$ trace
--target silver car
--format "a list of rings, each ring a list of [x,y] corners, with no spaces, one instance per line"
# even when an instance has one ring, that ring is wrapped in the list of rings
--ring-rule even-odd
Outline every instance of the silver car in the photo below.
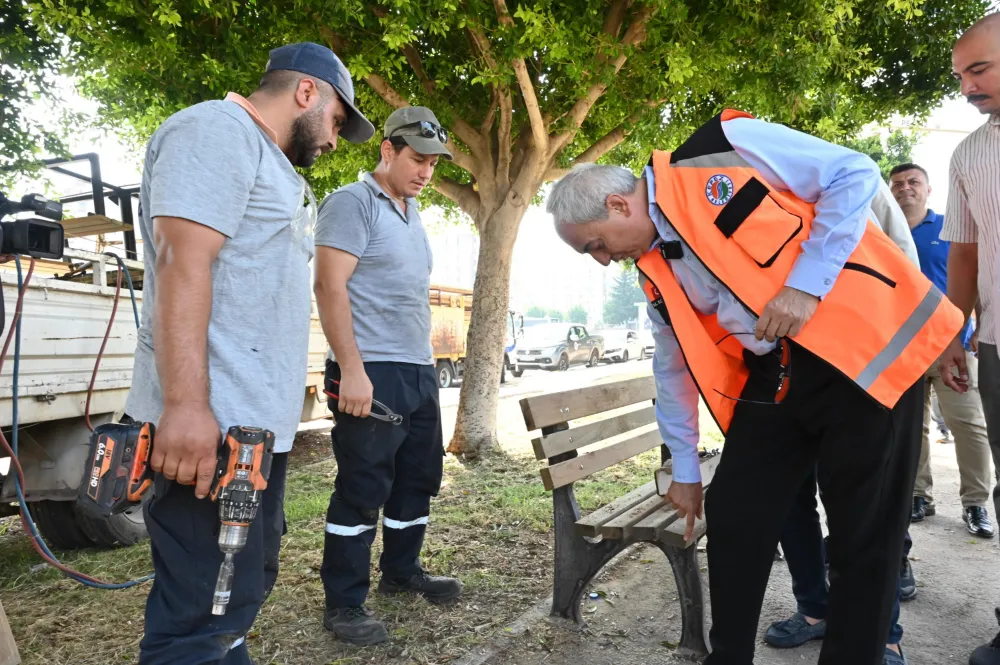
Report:
[[[525,328],[523,340],[517,346],[517,362],[520,367],[528,369],[545,369],[565,371],[573,364],[585,363],[589,366],[596,366],[600,361],[603,354],[604,344],[603,337],[596,335],[590,335],[582,325],[550,323]]]

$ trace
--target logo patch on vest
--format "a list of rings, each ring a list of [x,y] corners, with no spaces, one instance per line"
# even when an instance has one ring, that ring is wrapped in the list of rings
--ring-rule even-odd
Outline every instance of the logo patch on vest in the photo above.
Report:
[[[722,174],[716,174],[709,179],[706,188],[706,196],[711,203],[718,206],[724,205],[730,201],[734,193],[734,184],[729,176]]]

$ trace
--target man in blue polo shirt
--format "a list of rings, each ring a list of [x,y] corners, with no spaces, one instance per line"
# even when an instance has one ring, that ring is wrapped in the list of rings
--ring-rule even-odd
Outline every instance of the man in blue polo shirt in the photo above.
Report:
[[[960,492],[963,508],[963,518],[970,533],[985,538],[992,538],[994,530],[986,509],[991,484],[990,467],[991,456],[982,404],[975,377],[977,359],[970,349],[971,321],[962,334],[970,370],[970,389],[963,394],[946,388],[936,365],[927,371],[922,447],[913,500],[912,522],[919,521],[935,513],[929,457],[930,448],[931,388],[935,391],[945,423],[953,433],[960,476]],[[927,198],[931,191],[926,171],[916,164],[907,163],[895,166],[890,175],[890,188],[906,217],[917,249],[921,270],[940,290],[946,291],[949,242],[939,238],[945,218],[927,207]]]

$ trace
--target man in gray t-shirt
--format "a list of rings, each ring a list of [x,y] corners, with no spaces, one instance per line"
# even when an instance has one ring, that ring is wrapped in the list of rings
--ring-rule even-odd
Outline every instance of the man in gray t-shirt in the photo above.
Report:
[[[379,512],[384,506],[380,593],[416,592],[433,602],[446,602],[459,596],[462,587],[457,579],[427,575],[419,560],[432,497],[438,493],[442,477],[443,448],[438,391],[430,338],[429,282],[432,264],[430,250],[414,197],[429,183],[440,155],[448,159],[447,134],[431,111],[422,107],[408,107],[395,111],[386,121],[378,166],[360,181],[335,191],[321,205],[317,225],[316,297],[323,328],[333,351],[327,364],[326,387],[336,422],[332,432],[333,451],[338,463],[338,474],[328,510],[322,576],[326,598],[324,625],[343,641],[363,646],[388,640],[387,628],[363,607],[369,590],[370,550],[376,531]],[[373,398],[402,418],[400,423],[388,422]]]
[[[353,89],[346,68],[328,48],[306,42],[274,49],[259,89],[247,99],[231,92],[224,101],[207,101],[176,113],[162,124],[147,146],[140,195],[140,229],[144,243],[144,309],[126,414],[131,418],[157,425],[150,464],[157,473],[145,513],[156,577],[147,601],[139,664],[251,663],[244,639],[277,575],[277,556],[284,524],[283,501],[287,458],[298,423],[305,381],[310,312],[309,282],[314,206],[305,206],[306,186],[293,167],[309,167],[321,153],[335,149],[338,135],[358,143],[371,137],[374,127],[353,107]],[[221,434],[233,425],[260,427],[274,431],[276,444],[268,486],[244,548],[235,558],[235,580],[225,616],[212,616],[213,591],[221,557],[218,547],[218,508],[206,497],[214,476]]]

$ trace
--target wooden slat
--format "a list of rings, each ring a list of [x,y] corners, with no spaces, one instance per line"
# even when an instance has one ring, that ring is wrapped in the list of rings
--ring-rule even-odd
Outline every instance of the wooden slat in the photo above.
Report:
[[[657,429],[587,453],[575,458],[541,469],[541,474],[545,488],[549,490],[563,486],[632,457],[661,444],[661,438]]]
[[[684,541],[684,535],[686,528],[686,520],[677,520],[665,528],[661,534],[660,539],[667,544],[682,548],[686,548],[695,544],[705,533],[707,529],[707,522],[703,519],[696,519],[692,539],[689,543]]]
[[[633,490],[627,494],[589,514],[575,523],[576,533],[582,536],[594,537],[599,535],[599,528],[607,522],[617,517],[630,509],[655,495],[655,481],[652,481]]]
[[[599,532],[602,537],[610,539],[622,539],[628,537],[634,529],[635,525],[664,506],[664,499],[656,494],[632,508],[621,515],[601,526]]]
[[[659,534],[677,519],[676,510],[673,505],[664,503],[662,509],[646,517],[634,526],[637,537],[647,540],[654,540]],[[721,454],[705,459],[700,463],[703,487],[707,489],[714,478],[714,474],[721,459]]]
[[[2,605],[0,603],[0,665],[19,665],[21,661],[9,624]]]
[[[656,398],[653,376],[648,376],[628,380],[524,398],[520,402],[521,408],[528,431],[535,430]]]
[[[655,422],[655,407],[649,407],[596,422],[534,439],[532,443],[537,459],[542,460],[606,439]]]
[[[61,223],[67,236],[80,237],[134,230],[132,225],[128,225],[104,215],[95,215],[76,218],[64,219]]]

